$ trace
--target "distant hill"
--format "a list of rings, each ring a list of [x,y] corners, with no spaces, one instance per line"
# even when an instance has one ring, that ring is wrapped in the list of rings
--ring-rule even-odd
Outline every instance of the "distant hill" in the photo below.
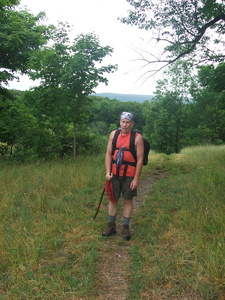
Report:
[[[106,97],[110,99],[116,99],[122,102],[130,101],[131,102],[144,102],[146,100],[150,100],[155,96],[153,95],[146,95],[132,94],[128,94],[110,93],[97,93],[93,95],[95,96]]]

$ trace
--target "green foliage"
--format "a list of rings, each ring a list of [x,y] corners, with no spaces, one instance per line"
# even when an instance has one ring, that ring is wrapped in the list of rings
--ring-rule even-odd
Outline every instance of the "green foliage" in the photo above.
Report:
[[[112,49],[108,46],[102,47],[94,33],[85,35],[81,34],[71,42],[68,33],[70,29],[69,24],[60,24],[56,27],[40,25],[44,15],[33,16],[25,11],[16,11],[14,7],[18,1],[3,1],[0,16],[0,21],[3,26],[2,34],[2,53],[7,53],[2,58],[2,71],[0,78],[5,83],[18,71],[29,74],[33,79],[39,79],[41,83],[38,87],[25,92],[11,91],[1,87],[0,94],[0,154],[13,161],[30,161],[39,159],[52,159],[57,157],[95,154],[105,152],[108,136],[111,131],[119,127],[119,118],[122,111],[131,111],[135,117],[134,129],[141,131],[150,142],[153,150],[166,153],[177,153],[184,147],[192,145],[209,144],[223,144],[225,140],[225,120],[224,63],[199,67],[197,76],[191,76],[189,72],[192,62],[179,60],[169,68],[165,74],[165,79],[158,81],[155,97],[150,101],[140,102],[121,102],[116,99],[103,98],[98,96],[89,96],[100,82],[107,84],[107,78],[103,75],[117,70],[115,65],[103,65],[104,58],[112,53]],[[175,7],[173,1],[169,3],[163,2],[162,7],[173,7],[168,19],[164,20],[165,24],[173,23],[176,31],[181,16],[177,16],[177,7],[191,14],[194,4],[198,8],[196,13],[202,13],[204,18],[200,23],[215,17],[218,7],[215,3],[201,5],[197,3],[190,3],[180,4]],[[144,14],[150,8],[148,1],[138,3],[130,1],[133,6]],[[157,25],[161,17],[161,12],[155,21]],[[152,9],[156,12],[158,8],[158,3]],[[216,22],[215,30],[221,27]],[[183,37],[185,31],[178,33]],[[149,28],[155,24],[149,22]],[[189,24],[185,17],[183,21]],[[49,46],[45,44],[50,40]],[[5,60],[6,56],[10,59]]]
[[[93,89],[100,83],[107,84],[107,80],[104,76],[104,73],[109,73],[115,70],[116,66],[111,65],[105,66],[101,66],[104,57],[111,54],[112,50],[109,46],[104,47],[100,46],[98,38],[93,34],[81,35],[77,37],[72,45],[70,45],[65,25],[61,24],[63,27],[56,30],[55,35],[56,43],[51,47],[45,49],[44,51],[38,52],[36,57],[33,57],[33,67],[37,70],[30,73],[33,79],[41,78],[41,86],[37,87],[35,92],[40,94],[42,105],[45,109],[45,113],[53,117],[59,114],[62,120],[67,124],[72,123],[74,127],[74,141],[76,141],[76,133],[79,126],[87,121],[88,117],[90,102],[89,94],[93,93]],[[76,142],[74,142],[73,149],[74,158],[76,154]],[[43,67],[40,69],[40,63]]]
[[[20,1],[18,0],[2,0],[0,4],[0,7],[1,9],[5,7],[11,7],[19,4]]]
[[[151,104],[145,106],[144,110],[144,114],[146,119],[146,125],[144,128],[144,134],[148,137],[151,142],[151,146],[154,150],[168,154],[177,153],[181,150],[182,146],[182,139],[187,120],[185,118],[185,107],[184,103],[187,98],[181,94],[180,89],[184,94],[184,85],[187,81],[186,79],[181,83],[176,82],[179,80],[173,80],[176,76],[176,72],[180,69],[176,67],[174,76],[170,80],[159,81],[156,95]],[[171,84],[173,91],[169,90]],[[180,82],[183,80],[180,78]]]
[[[28,73],[29,67],[29,61],[36,51],[46,44],[51,26],[38,25],[40,21],[46,16],[42,13],[36,16],[35,16],[25,11],[18,11],[12,8],[20,2],[18,1],[1,1],[0,18],[1,34],[0,32],[1,41],[0,50],[1,54],[0,65],[1,69],[0,76],[0,85],[4,84],[8,84],[8,81],[16,78],[14,74],[15,72]]]
[[[83,155],[97,155],[101,153],[104,153],[107,145],[107,140],[102,137],[100,133],[92,133],[89,127],[82,126],[77,134],[77,150],[78,154]]]
[[[33,113],[35,109],[32,109],[24,102],[23,93],[19,93],[17,97],[15,92],[11,99],[5,100],[1,114],[0,125],[0,134],[1,142],[5,143],[8,145],[7,149],[12,155],[11,159],[17,161],[17,160],[22,161],[38,158],[48,158],[58,156],[62,148],[59,137],[57,135],[58,131],[53,131],[44,116],[40,119]],[[65,133],[66,129],[64,124],[64,128],[63,132]]]
[[[219,144],[225,142],[224,123],[224,90],[218,91],[216,82],[222,82],[224,74],[218,71],[223,69],[223,64],[215,68],[212,66],[201,67],[197,76],[193,77],[187,76],[188,70],[185,64],[176,64],[166,73],[168,77],[158,83],[156,96],[151,103],[147,103],[143,109],[143,113],[145,117],[146,123],[144,130],[145,135],[149,137],[153,149],[159,152],[163,152],[168,154],[178,152],[185,146],[205,144]],[[216,78],[215,73],[220,74],[221,78]]]
[[[222,63],[215,67],[213,65],[209,65],[201,67],[198,70],[198,79],[199,83],[203,88],[210,89],[216,92],[216,93],[220,93],[224,92],[225,76],[225,63]]]
[[[64,154],[71,145],[67,132],[72,123],[73,127],[74,144],[72,143],[74,158],[76,153],[76,134],[78,127],[88,121],[89,113],[90,99],[87,97],[99,83],[108,84],[104,74],[115,71],[117,67],[112,65],[102,66],[103,58],[113,52],[110,46],[100,46],[99,40],[93,33],[85,35],[81,34],[71,43],[68,35],[69,25],[60,23],[58,27],[41,25],[41,21],[46,16],[42,13],[34,16],[27,12],[15,10],[13,6],[19,4],[19,1],[6,1],[2,3],[0,16],[1,30],[1,48],[2,58],[0,64],[2,70],[0,74],[0,83],[6,84],[15,77],[14,72],[28,73],[32,79],[40,79],[42,84],[32,92],[26,94],[22,101],[16,102],[16,94],[13,101],[1,86],[0,108],[2,112],[0,140],[12,147],[16,145],[14,152],[23,158],[30,153],[40,156],[54,156],[60,153]],[[89,136],[89,144],[94,138]],[[51,43],[46,44],[51,38]],[[67,139],[67,145],[63,145]]]
[[[134,114],[135,118],[135,129],[138,130],[142,131],[143,129],[143,125],[145,122],[142,112],[142,103],[132,102],[121,102],[116,99],[110,100],[107,98],[102,98],[98,96],[92,96],[88,97],[92,100],[92,115],[90,119],[91,122],[102,121],[106,123],[109,128],[110,124],[116,124],[116,128],[115,125],[111,125],[114,131],[118,126],[119,128],[119,120],[120,116],[123,111],[130,111]],[[110,129],[110,131],[108,133],[112,131]]]
[[[195,81],[192,85],[191,91],[193,98],[193,102],[190,108],[190,115],[194,115],[192,121],[188,129],[194,128],[205,131],[202,136],[203,137],[198,140],[198,144],[202,142],[206,142],[215,143],[217,139],[223,141],[225,136],[224,127],[224,109],[225,97],[224,90],[222,87],[218,88],[221,82],[223,82],[225,74],[222,71],[225,64],[220,64],[216,69],[211,65],[200,68],[198,74]],[[192,135],[191,139],[194,137]]]
[[[22,101],[20,101],[20,98],[14,98],[12,94],[9,98],[4,100],[2,107],[0,123],[0,133],[1,141],[7,143],[10,147],[17,143],[25,143],[23,144],[29,143],[31,136],[31,132],[36,130],[36,126],[37,126],[35,117],[31,114]]]

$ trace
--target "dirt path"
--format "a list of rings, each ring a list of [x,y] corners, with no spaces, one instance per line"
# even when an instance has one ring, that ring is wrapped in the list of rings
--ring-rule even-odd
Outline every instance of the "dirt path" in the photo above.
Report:
[[[128,241],[123,241],[120,236],[121,232],[122,216],[122,205],[120,204],[118,213],[117,222],[117,234],[107,239],[102,243],[102,247],[100,255],[99,276],[99,283],[98,287],[99,295],[97,299],[120,300],[124,300],[128,299],[128,285],[127,270],[129,269],[130,261],[129,251],[136,241],[132,240]],[[135,215],[140,207],[144,202],[150,191],[153,185],[158,181],[166,177],[168,174],[158,165],[147,173],[141,178],[138,190],[138,196],[134,202],[134,210],[133,215]],[[132,222],[131,225],[131,234],[133,234],[132,229]],[[121,223],[120,220],[120,215],[121,217]]]

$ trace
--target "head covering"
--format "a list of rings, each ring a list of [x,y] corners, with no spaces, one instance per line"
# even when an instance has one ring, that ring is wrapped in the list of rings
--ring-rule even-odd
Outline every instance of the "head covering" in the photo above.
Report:
[[[120,119],[120,120],[125,119],[127,119],[133,122],[134,121],[134,117],[132,113],[128,112],[122,112]]]

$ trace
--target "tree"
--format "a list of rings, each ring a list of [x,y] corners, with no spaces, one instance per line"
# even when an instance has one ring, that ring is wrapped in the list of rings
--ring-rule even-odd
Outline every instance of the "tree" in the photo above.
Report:
[[[151,143],[151,147],[155,150],[159,152],[163,152],[167,154],[177,153],[181,150],[182,146],[182,139],[184,128],[185,123],[183,109],[184,111],[184,104],[182,100],[177,93],[173,92],[167,92],[165,95],[159,94],[155,97],[153,101],[149,105],[149,107],[145,107],[144,113],[146,118],[146,125],[144,129],[144,133],[149,139]]]
[[[41,13],[35,16],[25,11],[19,11],[15,10],[15,6],[19,4],[19,1],[14,0],[2,0],[0,6],[0,25],[1,29],[0,36],[0,54],[1,52],[0,61],[0,94],[3,89],[3,84],[7,85],[10,80],[17,78],[15,74],[19,72],[23,74],[27,74],[30,68],[29,63],[31,57],[33,56],[34,52],[45,44],[49,38],[52,26],[39,25],[39,21],[44,18],[45,14]]]
[[[221,92],[225,93],[225,63],[221,63],[216,67],[212,65],[202,66],[204,67],[199,68],[198,77],[198,79],[202,87],[205,87],[215,91],[219,93]]]
[[[223,82],[224,78],[224,65],[223,63],[215,67],[211,65],[200,67],[198,74],[194,77],[188,76],[187,70],[181,66],[177,61],[174,65],[171,65],[167,73],[168,77],[162,81],[158,81],[156,96],[148,106],[146,102],[143,112],[145,117],[146,123],[144,130],[145,135],[150,139],[152,148],[158,151],[164,152],[168,154],[173,152],[177,152],[184,147],[203,144],[207,143],[218,144],[224,143],[225,139],[225,112],[224,108],[225,98],[225,94]]]
[[[193,63],[200,64],[207,61],[214,62],[219,62],[223,61],[225,57],[223,44],[225,31],[225,8],[224,1],[208,0],[189,0],[185,1],[181,0],[176,1],[174,0],[143,0],[139,1],[133,0],[127,0],[133,8],[129,12],[128,17],[122,19],[122,22],[137,26],[142,29],[148,30],[152,30],[152,46],[154,40],[159,44],[163,50],[159,55],[149,52],[150,59],[148,58],[146,49],[140,53],[143,66],[149,68],[149,66],[157,64],[157,66],[146,71],[145,75],[150,76],[154,74],[163,68],[181,59],[193,59]]]
[[[204,66],[200,67],[197,75],[195,80],[192,85],[192,90],[191,90],[193,102],[192,105],[192,114],[195,118],[192,123],[192,127],[198,128],[198,134],[200,142],[219,143],[225,141],[225,132],[224,128],[225,120],[225,91],[224,87],[225,71],[225,64],[223,63],[215,67],[212,65]],[[196,135],[191,138],[194,140]]]
[[[189,98],[190,94],[189,91],[192,80],[186,67],[186,63],[176,62],[168,68],[168,71],[166,72],[167,78],[163,80],[159,80],[157,83],[156,96],[152,100],[150,104],[144,106],[143,111],[145,118],[145,124],[144,132],[151,142],[152,149],[169,154],[174,152],[177,153],[181,150],[184,140],[184,131],[188,125],[188,121],[186,117],[187,106],[189,106]]]
[[[71,45],[68,38],[67,29],[62,23],[62,26],[55,31],[55,43],[50,47],[46,47],[45,50],[37,52],[32,61],[32,68],[36,70],[29,73],[32,79],[41,79],[41,85],[35,89],[41,93],[40,104],[45,114],[54,115],[61,119],[61,122],[73,124],[74,130],[73,157],[76,157],[76,140],[78,127],[86,121],[90,110],[90,98],[87,96],[94,92],[94,88],[101,82],[107,84],[108,80],[104,77],[104,73],[109,73],[114,71],[117,67],[112,65],[102,66],[103,59],[113,51],[109,46],[101,47],[98,38],[93,34],[79,35]]]
[[[10,97],[8,95],[4,101],[4,104],[1,108],[0,129],[0,140],[3,144],[2,143],[2,148],[10,149],[10,154],[12,154],[14,145],[17,145],[17,148],[23,147],[21,148],[31,149],[31,144],[33,148],[34,141],[37,141],[37,137],[39,137],[39,134],[34,134],[38,132],[37,124],[37,120],[31,113],[28,107],[24,104],[22,100],[22,96],[23,92],[16,93],[12,90]],[[4,147],[4,144],[7,145],[7,147]],[[9,152],[7,150],[5,153]]]

